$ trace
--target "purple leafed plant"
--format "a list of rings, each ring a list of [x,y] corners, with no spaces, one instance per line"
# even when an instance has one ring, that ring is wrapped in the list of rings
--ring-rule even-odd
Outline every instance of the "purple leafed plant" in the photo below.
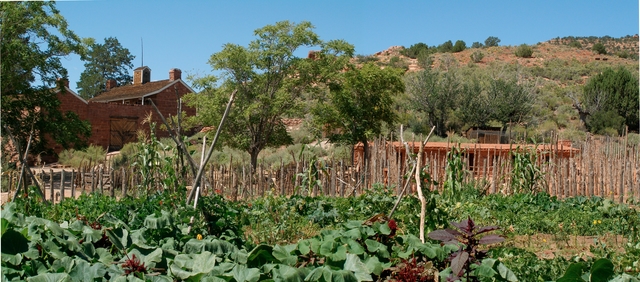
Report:
[[[486,251],[477,249],[481,245],[499,243],[505,240],[500,235],[492,234],[485,235],[481,237],[482,234],[499,229],[497,226],[486,226],[482,227],[476,226],[473,220],[469,218],[460,222],[450,222],[455,229],[448,228],[433,231],[428,234],[429,238],[440,241],[444,244],[456,244],[460,243],[460,248],[450,256],[451,266],[451,275],[449,278],[450,281],[455,281],[466,275],[467,281],[475,281],[470,277],[472,264],[480,264],[482,259],[486,257]]]

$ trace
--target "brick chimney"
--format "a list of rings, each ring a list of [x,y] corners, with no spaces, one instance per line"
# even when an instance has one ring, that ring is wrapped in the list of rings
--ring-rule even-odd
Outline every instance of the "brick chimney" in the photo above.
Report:
[[[135,85],[142,84],[146,83],[150,81],[150,74],[151,70],[147,66],[143,66],[143,67],[136,68],[134,71],[133,84]]]
[[[108,91],[112,89],[113,88],[117,87],[117,81],[113,79],[108,79],[106,83],[106,90]]]
[[[66,78],[57,78],[57,82],[58,84],[62,83],[65,87],[69,88],[69,80]]]
[[[176,68],[174,68],[169,71],[169,80],[172,81],[181,79],[181,70]]]

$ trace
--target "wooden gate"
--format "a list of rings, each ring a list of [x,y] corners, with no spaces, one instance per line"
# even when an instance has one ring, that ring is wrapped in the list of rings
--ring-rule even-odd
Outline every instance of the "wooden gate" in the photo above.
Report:
[[[137,121],[138,117],[111,117],[110,122],[110,136],[109,151],[116,151],[121,149],[125,144],[136,141]]]

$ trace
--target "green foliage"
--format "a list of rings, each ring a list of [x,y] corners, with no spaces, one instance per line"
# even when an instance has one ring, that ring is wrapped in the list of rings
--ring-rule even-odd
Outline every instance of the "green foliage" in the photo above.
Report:
[[[437,47],[438,51],[438,52],[443,53],[452,52],[454,47],[454,46],[451,40],[449,40],[445,42]]]
[[[358,54],[356,57],[358,63],[364,63],[375,62],[379,61],[379,58],[374,56],[369,55],[369,56],[362,55]]]
[[[67,72],[62,66],[61,58],[72,53],[82,54],[84,50],[81,48],[80,38],[67,28],[67,23],[56,8],[54,2],[1,2],[0,7],[2,26],[0,50],[2,78],[0,84],[2,90],[1,109],[3,127],[2,132],[2,139],[9,138],[7,128],[17,139],[25,147],[32,129],[36,137],[48,135],[64,148],[74,147],[81,150],[91,132],[88,122],[80,120],[77,114],[69,112],[64,113],[59,110],[60,101],[56,95],[61,91],[68,95],[62,81],[56,83],[56,79],[67,77]],[[30,151],[39,153],[45,151],[47,147],[47,138],[34,138]]]
[[[485,40],[484,45],[486,47],[495,47],[499,46],[500,40],[499,38],[492,36],[490,36]]]
[[[579,49],[582,49],[582,45],[579,40],[574,40],[570,42],[569,45],[571,47]]]
[[[221,71],[224,81],[220,87],[216,87],[216,78],[206,77],[196,80],[196,86],[203,89],[203,93],[189,97],[189,104],[198,108],[199,115],[197,119],[203,124],[217,126],[230,92],[237,90],[236,98],[231,113],[224,127],[225,135],[220,137],[227,145],[247,151],[250,155],[252,170],[256,169],[258,154],[266,147],[288,144],[291,140],[282,122],[282,118],[287,115],[293,115],[302,110],[302,93],[307,92],[316,93],[329,80],[345,67],[353,54],[353,46],[341,40],[322,42],[314,32],[310,22],[295,24],[288,21],[284,21],[255,30],[255,34],[257,38],[246,47],[230,43],[224,45],[223,50],[212,55],[209,62],[214,71]],[[294,56],[295,51],[306,46],[321,46],[321,51],[317,52],[314,60],[301,59]]]
[[[520,46],[516,48],[515,54],[517,57],[524,58],[531,58],[533,54],[533,50],[529,45],[525,44],[521,44]]]
[[[405,71],[409,70],[409,66],[407,62],[403,60],[399,57],[397,56],[393,56],[395,57],[390,58],[389,63],[388,65],[395,68],[401,69]]]
[[[595,43],[592,47],[592,50],[598,54],[602,55],[607,54],[606,48],[603,43],[597,42],[599,43]]]
[[[458,147],[452,147],[451,149],[447,154],[447,161],[445,169],[445,176],[443,196],[447,199],[449,203],[458,202],[460,201],[462,186],[465,174],[466,173],[462,157],[465,152]]]
[[[538,153],[536,152],[537,148],[526,149],[528,148],[520,149],[519,146],[516,150],[511,152],[512,157],[511,188],[514,193],[538,193],[544,185],[544,180],[542,171],[538,164]]]
[[[625,119],[616,112],[612,110],[608,111],[598,111],[589,117],[587,125],[589,130],[590,131],[597,134],[609,136],[619,136],[620,133],[624,132]]]
[[[477,63],[481,62],[484,57],[484,53],[478,50],[478,51],[473,52],[470,56],[471,60],[475,63]]]
[[[623,120],[623,124],[633,129],[640,128],[640,120],[638,111],[639,99],[639,89],[638,78],[625,68],[621,67],[616,70],[608,68],[601,73],[591,78],[584,87],[583,101],[586,109],[592,116],[587,121],[587,126],[592,133],[610,127],[622,134],[622,129],[620,125],[619,120],[616,116],[620,116]]]
[[[453,71],[443,73],[433,70],[428,69],[409,74],[405,78],[405,83],[408,96],[408,108],[425,114],[429,127],[436,126],[435,133],[439,136],[445,136],[447,128],[447,120],[450,113],[453,112],[461,93],[461,86],[457,74]]]
[[[420,54],[426,54],[433,53],[433,52],[427,44],[421,42],[419,43],[414,44],[408,48],[405,48],[400,51],[401,54],[410,58],[414,59],[418,58]]]
[[[467,48],[465,42],[461,40],[457,40],[454,45],[451,51],[455,53],[463,51]]]
[[[327,128],[330,133],[339,128],[340,133],[334,133],[329,136],[329,140],[334,143],[356,145],[359,141],[364,144],[365,159],[368,155],[368,140],[377,136],[381,133],[383,124],[393,124],[396,118],[396,114],[393,110],[394,106],[392,97],[404,92],[404,85],[402,81],[402,71],[392,68],[381,69],[373,64],[366,64],[359,69],[352,69],[342,74],[339,81],[333,82],[330,86],[330,91],[327,103],[319,104],[312,110],[315,117],[314,123],[320,128]]]
[[[85,62],[85,69],[80,76],[80,80],[77,84],[79,95],[85,99],[89,99],[105,91],[106,91],[106,83],[108,79],[113,79],[121,86],[132,83],[132,78],[128,71],[134,67],[132,62],[135,57],[129,53],[128,49],[121,46],[117,38],[112,37],[104,38],[104,44],[96,43],[91,44],[87,53],[80,58]]]
[[[65,150],[60,153],[58,162],[65,165],[71,166],[75,168],[88,167],[92,167],[105,161],[106,150],[99,146],[91,145],[83,150],[77,150],[71,149]]]
[[[482,43],[478,42],[473,42],[471,46],[471,48],[482,48],[485,46]]]

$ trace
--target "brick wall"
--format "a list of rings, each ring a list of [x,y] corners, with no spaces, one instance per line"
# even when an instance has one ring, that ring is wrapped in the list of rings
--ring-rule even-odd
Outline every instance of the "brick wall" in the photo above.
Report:
[[[137,130],[144,130],[146,134],[149,134],[149,124],[142,124],[143,120],[151,113],[153,122],[157,123],[156,130],[157,136],[161,138],[170,136],[168,131],[160,129],[162,122],[151,104],[139,105],[130,105],[118,103],[99,103],[93,102],[85,103],[74,94],[61,92],[57,95],[61,102],[60,110],[63,112],[71,111],[77,113],[82,120],[88,120],[92,128],[92,133],[89,139],[89,144],[98,145],[107,149],[110,143],[111,132],[110,131],[110,118],[119,117],[136,118]],[[175,116],[177,112],[177,100],[176,91],[172,85],[165,90],[150,97],[154,102],[162,114],[168,119],[170,115]],[[181,95],[192,92],[181,83],[176,83],[177,92]],[[194,108],[183,106],[183,111],[187,115],[192,116],[196,113]],[[54,143],[53,147],[56,154],[63,150],[60,145]]]

